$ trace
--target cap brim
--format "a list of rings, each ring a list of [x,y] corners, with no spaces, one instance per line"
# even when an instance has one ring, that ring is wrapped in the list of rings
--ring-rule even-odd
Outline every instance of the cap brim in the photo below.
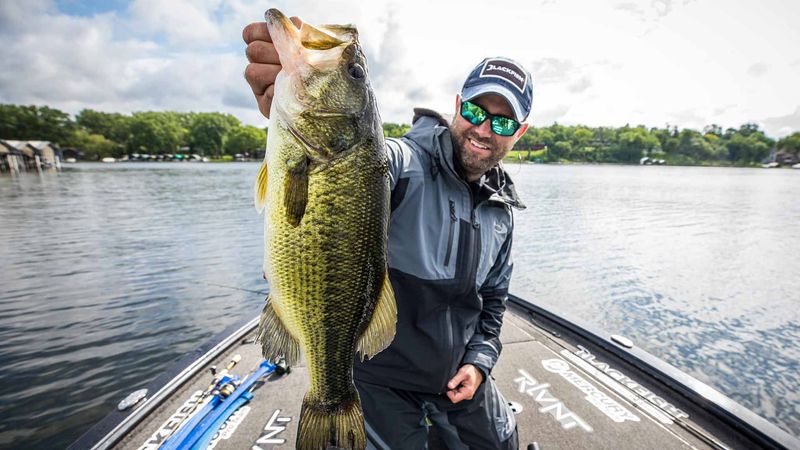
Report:
[[[493,83],[488,84],[482,84],[465,89],[461,95],[463,101],[470,101],[478,97],[486,94],[493,93],[502,96],[510,105],[514,111],[514,114],[517,121],[521,123],[526,119],[523,108],[512,91],[504,86]]]

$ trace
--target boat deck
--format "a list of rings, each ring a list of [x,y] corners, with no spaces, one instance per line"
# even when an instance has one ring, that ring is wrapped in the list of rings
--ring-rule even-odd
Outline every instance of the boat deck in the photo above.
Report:
[[[797,441],[784,436],[783,444],[772,444],[753,438],[710,412],[703,402],[679,394],[677,390],[619,357],[617,353],[589,342],[557,322],[510,303],[502,333],[503,353],[492,374],[503,394],[516,410],[520,448],[548,450],[555,449],[618,449],[795,448]],[[226,423],[213,444],[216,449],[293,448],[301,400],[307,387],[307,369],[302,363],[283,376],[273,374],[254,393],[254,398]],[[192,402],[207,386],[212,377],[208,369],[213,365],[222,369],[236,353],[243,357],[232,372],[243,377],[261,362],[258,346],[253,345],[252,321],[251,329],[215,358],[199,367],[196,374],[157,405],[148,405],[149,411],[132,430],[118,431],[119,437],[105,442],[121,449],[156,449],[191,407]]]

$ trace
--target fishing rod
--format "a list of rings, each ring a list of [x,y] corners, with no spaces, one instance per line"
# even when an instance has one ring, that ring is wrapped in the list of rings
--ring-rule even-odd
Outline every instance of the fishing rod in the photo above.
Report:
[[[266,360],[259,365],[258,369],[236,387],[234,391],[229,393],[223,402],[211,410],[199,423],[186,433],[186,437],[173,448],[180,450],[190,449],[194,450],[205,449],[211,441],[218,430],[239,407],[247,403],[253,398],[252,389],[257,381],[263,377],[276,371],[279,367]]]
[[[177,447],[205,416],[206,416],[221,402],[221,396],[229,394],[235,389],[235,382],[238,381],[238,377],[231,377],[230,372],[242,359],[241,355],[236,354],[221,372],[217,373],[212,365],[212,374],[214,377],[207,388],[185,417],[182,418],[178,425],[172,431],[164,442],[159,448],[159,450],[173,450]],[[210,395],[214,395],[209,401],[204,404],[201,410],[194,414],[194,412]],[[183,424],[188,419],[190,420]]]

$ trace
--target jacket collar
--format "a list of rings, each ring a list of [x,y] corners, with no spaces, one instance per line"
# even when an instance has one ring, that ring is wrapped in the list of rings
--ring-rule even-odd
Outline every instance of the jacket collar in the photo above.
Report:
[[[439,171],[443,171],[463,182],[455,169],[453,159],[453,145],[448,122],[444,116],[432,110],[421,108],[415,108],[411,129],[404,137],[415,142],[421,148],[428,153],[432,160],[431,168],[433,178],[437,176]],[[526,208],[517,195],[513,182],[507,172],[498,164],[490,169],[478,182],[490,201],[498,201],[521,210]]]

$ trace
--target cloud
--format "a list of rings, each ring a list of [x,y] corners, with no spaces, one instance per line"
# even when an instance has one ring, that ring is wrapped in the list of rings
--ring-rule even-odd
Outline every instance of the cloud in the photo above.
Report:
[[[628,12],[638,16],[645,16],[645,11],[640,8],[636,3],[630,2],[620,3],[614,6],[614,9]]]
[[[157,47],[151,42],[133,39],[115,40],[109,38],[120,21],[115,14],[105,14],[87,18],[60,15],[48,10],[42,10],[36,15],[29,10],[25,21],[26,27],[7,33],[4,38],[12,39],[15,44],[0,46],[0,57],[4,62],[4,69],[0,74],[0,95],[8,101],[52,103],[91,103],[100,104],[112,100],[136,79],[136,64],[144,68],[143,62]],[[5,7],[0,12],[0,22],[17,21],[14,12]]]
[[[421,64],[418,56],[410,57],[407,53],[406,46],[397,44],[403,42],[405,34],[410,32],[400,18],[397,10],[391,7],[385,12],[382,21],[385,27],[379,44],[371,50],[368,46],[364,48],[369,64],[369,76],[377,98],[381,116],[389,120],[393,118],[409,118],[401,121],[408,122],[412,113],[411,109],[415,106],[430,106],[431,93],[417,77],[418,68]]]
[[[630,14],[643,22],[647,22],[654,24],[664,18],[675,12],[676,1],[670,0],[652,0],[649,5],[643,7],[641,3],[630,1],[615,4],[613,9],[619,11]],[[683,0],[680,6],[683,7],[693,2],[695,0]],[[645,32],[651,32],[651,29]]]
[[[655,9],[656,13],[659,17],[664,17],[668,15],[672,12],[673,8],[673,4],[672,0],[654,0],[652,3],[653,8]]]
[[[169,8],[139,0],[130,6],[131,14],[106,13],[83,16],[72,16],[61,13],[50,2],[24,2],[25,6],[0,1],[0,24],[25,23],[24,27],[3,28],[0,35],[14,44],[0,47],[0,57],[4,62],[4,69],[0,74],[0,101],[19,104],[38,104],[51,106],[73,114],[85,108],[126,113],[144,110],[219,111],[243,115],[248,111],[256,110],[255,102],[241,73],[247,63],[241,51],[212,50],[220,41],[219,28],[214,22],[216,13],[224,14],[213,1],[207,2],[205,11],[180,2],[169,2]],[[189,27],[188,23],[179,19],[180,14],[194,23],[194,30],[170,31],[168,22],[174,20],[174,28]],[[152,39],[154,34],[163,33],[166,37],[160,42]],[[158,11],[148,15],[145,6]]]
[[[721,115],[735,107],[739,105],[735,104],[729,104],[719,107],[715,108],[713,111],[714,116],[718,116]]]
[[[533,62],[531,66],[534,83],[544,84],[553,83],[562,83],[569,79],[577,70],[575,64],[570,60],[550,57],[546,57]]]
[[[212,16],[220,6],[219,1],[203,1],[171,0],[166,2],[159,0],[135,0],[128,8],[133,26],[139,28],[143,31],[165,36],[172,45],[182,47],[195,46],[197,42],[202,42],[204,46],[221,43],[223,37],[220,29]]]
[[[696,109],[683,109],[685,110],[676,111],[669,114],[679,126],[689,128],[696,128],[698,129],[706,125],[707,121],[705,117],[700,115]]]
[[[239,83],[230,83],[224,90],[222,96],[222,101],[224,105],[236,108],[254,108],[256,104],[255,97],[247,84],[243,82]]]
[[[748,67],[747,72],[750,76],[759,77],[765,74],[769,69],[769,67],[766,63],[758,62]]]
[[[424,101],[430,98],[431,94],[430,90],[423,86],[415,89],[408,90],[406,95],[408,99],[415,103]]]
[[[783,137],[800,130],[800,106],[797,106],[794,112],[786,115],[767,118],[761,121],[766,134],[776,137]]]
[[[565,116],[570,109],[570,105],[557,105],[557,106],[542,110],[543,111],[538,112],[534,108],[531,119],[539,126],[552,124]]]
[[[791,113],[800,102],[792,87],[800,61],[788,43],[796,41],[797,31],[774,17],[786,17],[788,9],[776,3],[760,9],[745,3],[729,5],[730,21],[714,22],[719,10],[706,2],[666,1],[609,0],[587,3],[581,8],[550,0],[519,5],[518,14],[508,17],[508,37],[501,42],[477,33],[465,35],[459,25],[483,4],[469,0],[458,11],[428,0],[411,0],[411,4],[378,4],[348,0],[330,0],[322,10],[314,0],[275,0],[271,5],[315,23],[357,23],[369,62],[370,78],[385,120],[409,122],[413,105],[449,111],[472,64],[485,55],[503,53],[525,62],[534,75],[534,120],[573,120],[589,124],[621,125],[629,121],[662,124],[669,120],[701,121],[702,117],[736,124],[764,117],[779,130],[794,124]],[[45,104],[74,114],[84,108],[123,112],[159,109],[227,112],[252,122],[261,120],[242,72],[246,64],[240,32],[245,24],[261,20],[265,6],[253,0],[133,0],[99,4],[87,2],[78,7],[65,7],[63,0],[0,1],[0,55],[4,69],[0,74],[0,101],[21,104]],[[737,24],[746,19],[751,30],[774,44],[771,52],[758,52],[760,44],[744,36]],[[532,39],[524,26],[524,17],[537,16],[539,34],[549,39]],[[483,20],[501,18],[501,13],[483,8]],[[743,50],[738,56],[717,50],[726,46]],[[452,20],[442,22],[435,13],[450,12]],[[421,7],[432,8],[429,14],[417,14]],[[714,27],[701,27],[699,23],[715,23]],[[769,78],[770,83],[753,82]]]
[[[578,80],[567,87],[568,91],[572,93],[580,93],[584,92],[591,87],[592,83],[588,76],[583,76]]]

